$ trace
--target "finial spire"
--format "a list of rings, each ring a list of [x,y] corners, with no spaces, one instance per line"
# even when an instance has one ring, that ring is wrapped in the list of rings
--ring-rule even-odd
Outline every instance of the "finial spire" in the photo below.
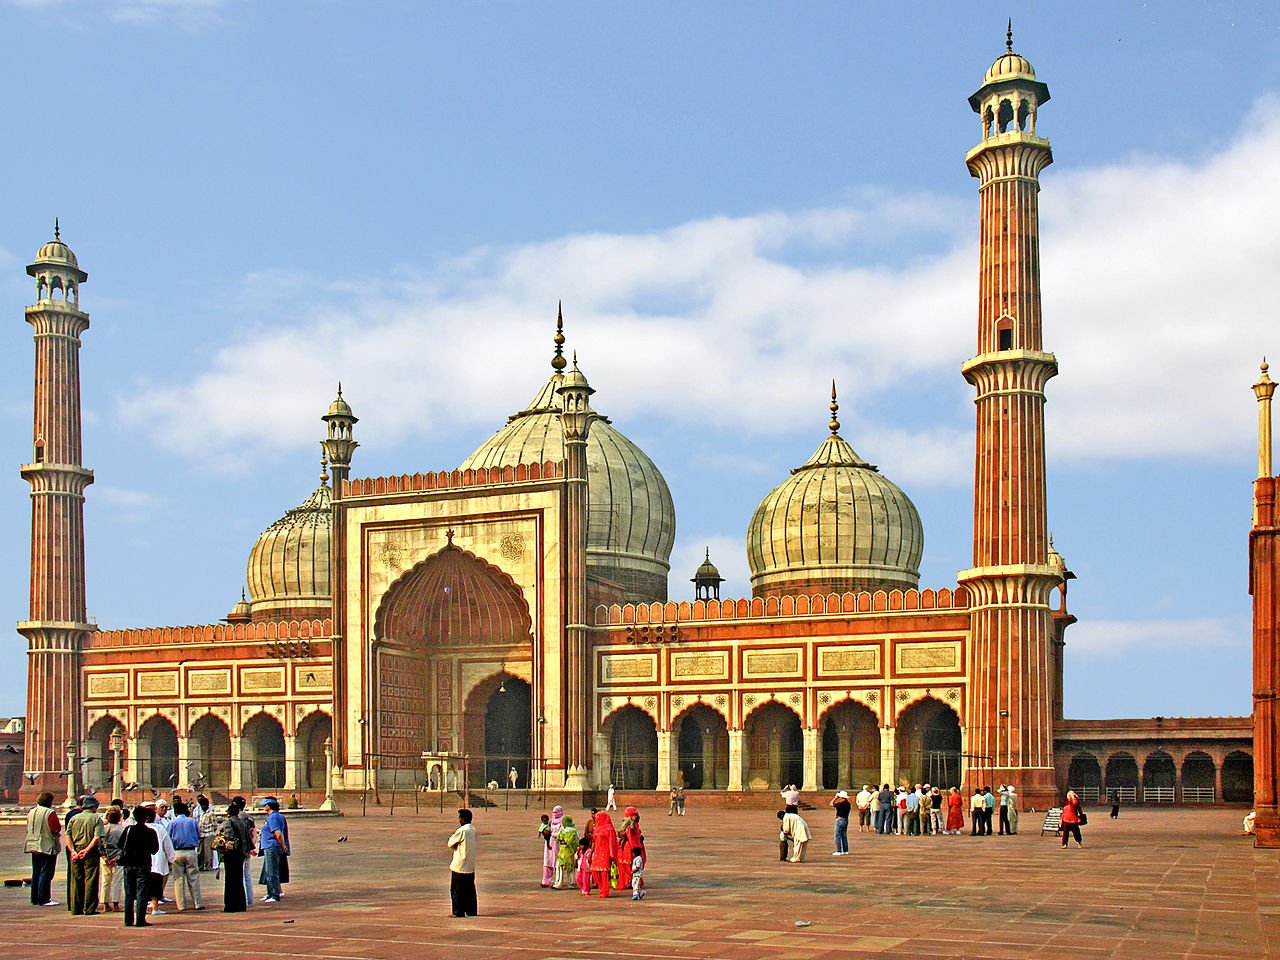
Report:
[[[1006,39],[1006,48],[1008,53],[1013,53],[1012,40],[1012,29],[1011,16],[1008,20]]]
[[[322,452],[321,465],[321,473],[320,480],[322,486],[327,486],[329,481],[327,452]]]
[[[60,227],[59,218],[55,215],[55,240],[60,240]]]
[[[342,386],[341,381],[338,381],[337,388],[337,396],[340,400],[342,397]]]
[[[553,341],[555,345],[555,351],[551,363],[554,370],[561,373],[567,364],[563,354],[563,346],[565,342],[565,337],[563,333],[563,323],[562,300],[559,300],[557,311],[557,326]]]
[[[706,549],[705,559],[709,562],[709,546],[707,546]]]
[[[830,405],[831,419],[828,426],[833,436],[839,433],[840,423],[837,416],[839,407],[837,399],[836,384],[834,378],[832,382],[831,401]]]

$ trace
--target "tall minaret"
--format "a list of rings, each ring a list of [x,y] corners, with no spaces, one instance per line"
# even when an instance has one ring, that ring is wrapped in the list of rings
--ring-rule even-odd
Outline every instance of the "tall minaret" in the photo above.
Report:
[[[1280,847],[1280,770],[1276,764],[1280,754],[1280,572],[1280,530],[1276,508],[1276,479],[1272,471],[1272,398],[1276,389],[1265,360],[1253,389],[1259,405],[1258,458],[1258,476],[1254,483],[1254,519],[1249,540],[1250,575],[1249,588],[1253,604],[1253,682],[1255,847]]]
[[[579,368],[575,354],[573,365],[557,390],[563,404],[561,416],[566,456],[566,497],[564,530],[565,608],[564,612],[565,628],[564,669],[565,677],[565,744],[566,788],[585,789],[589,787],[588,770],[591,764],[591,736],[590,725],[592,689],[587,631],[586,568],[587,523],[589,502],[586,445],[592,423],[596,416],[590,407],[589,396],[595,392]],[[556,369],[563,369],[563,358],[560,354],[561,334],[558,325],[556,358],[560,363]]]
[[[88,278],[71,250],[62,241],[55,221],[55,238],[41,247],[26,273],[37,280],[37,303],[25,309],[26,320],[35,328],[35,371],[33,442],[31,461],[21,467],[21,474],[30,484],[32,498],[30,616],[16,628],[27,639],[29,653],[25,769],[36,780],[23,783],[23,798],[47,789],[75,794],[77,787],[76,760],[82,725],[82,704],[79,662],[82,639],[92,628],[86,615],[83,505],[85,488],[93,481],[93,473],[82,465],[79,359],[80,335],[89,327],[89,316],[79,309],[78,286]],[[57,773],[70,766],[74,772],[65,779]]]
[[[1050,94],[1026,59],[1013,52],[1011,28],[1002,53],[968,102],[981,119],[982,141],[966,155],[968,169],[979,181],[981,220],[977,354],[961,367],[965,378],[976,387],[976,446],[973,567],[958,576],[971,596],[972,618],[965,747],[968,786],[1014,783],[1027,804],[1043,809],[1056,799],[1053,750],[1053,691],[1050,675],[1052,623],[1049,595],[1062,576],[1048,561],[1044,425],[1045,383],[1058,372],[1055,356],[1043,351],[1039,266],[1038,208],[1039,174],[1053,160],[1049,142],[1036,134],[1037,112]]]

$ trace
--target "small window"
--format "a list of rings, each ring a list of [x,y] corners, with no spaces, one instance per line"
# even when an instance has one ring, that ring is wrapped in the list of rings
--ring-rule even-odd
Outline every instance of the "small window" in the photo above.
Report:
[[[36,441],[34,449],[34,463],[39,464],[44,462],[44,446],[43,441]]]
[[[1011,350],[1013,346],[1012,328],[1006,327],[998,330],[998,350],[1003,351]]]

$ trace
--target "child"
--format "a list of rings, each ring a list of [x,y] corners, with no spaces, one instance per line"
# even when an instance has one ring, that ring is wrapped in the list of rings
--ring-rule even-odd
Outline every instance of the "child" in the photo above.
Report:
[[[559,844],[559,850],[557,854],[553,887],[558,890],[563,888],[573,874],[576,865],[575,860],[579,845],[579,839],[571,816],[565,815],[562,820],[560,828],[556,836]]]
[[[588,896],[590,892],[592,883],[591,868],[591,845],[592,839],[590,834],[585,834],[580,843],[577,857],[575,878],[578,886],[583,896]]]
[[[550,817],[546,814],[542,814],[538,834],[544,843],[543,873],[541,885],[544,889],[551,885],[551,870],[548,862],[551,857],[552,842],[551,844],[552,830],[550,824]]]
[[[643,899],[645,893],[643,877],[644,867],[644,861],[642,848],[634,845],[631,849],[631,862],[630,866],[631,878],[632,900],[637,901]]]

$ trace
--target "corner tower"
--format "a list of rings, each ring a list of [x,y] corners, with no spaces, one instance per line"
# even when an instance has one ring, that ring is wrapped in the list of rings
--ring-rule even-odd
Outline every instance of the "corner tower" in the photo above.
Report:
[[[1062,574],[1049,564],[1046,506],[1044,412],[1046,382],[1058,372],[1055,356],[1043,350],[1039,265],[1038,209],[1039,175],[1053,160],[1049,142],[1036,133],[1038,111],[1050,95],[1026,59],[1013,51],[1011,28],[1002,53],[968,102],[981,119],[982,141],[965,156],[968,169],[979,181],[981,222],[977,354],[962,366],[963,375],[976,389],[976,438],[973,567],[958,574],[971,596],[972,621],[966,732],[969,787],[1011,782],[1020,788],[1025,804],[1045,808],[1056,798],[1053,763],[1053,698],[1050,669],[1052,624],[1049,596]]]
[[[93,480],[93,473],[81,464],[82,452],[79,362],[80,336],[89,326],[89,316],[79,309],[79,285],[88,279],[71,250],[62,241],[55,221],[55,238],[41,247],[26,272],[37,281],[37,302],[25,310],[25,320],[34,327],[35,353],[33,442],[31,462],[21,465],[20,474],[30,484],[32,501],[30,603],[29,619],[16,626],[28,642],[29,667],[25,765],[28,776],[23,796],[46,790],[76,792],[78,788],[74,771],[64,784],[60,771],[77,767],[74,757],[80,737],[82,707],[79,662],[82,639],[93,628],[87,621],[85,593],[84,529],[83,518],[84,491]]]

